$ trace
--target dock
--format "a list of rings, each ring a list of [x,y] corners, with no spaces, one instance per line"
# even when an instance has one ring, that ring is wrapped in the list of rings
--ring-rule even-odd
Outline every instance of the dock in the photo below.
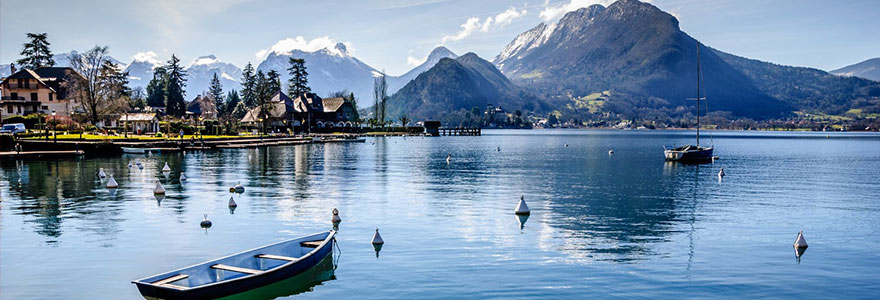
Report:
[[[481,136],[481,128],[477,127],[473,128],[459,127],[455,127],[453,128],[438,128],[439,135],[444,136]]]
[[[62,150],[60,151],[20,151],[22,152],[14,151],[8,151],[0,152],[0,158],[19,159],[32,159],[55,158],[67,158],[81,156],[85,153],[81,150]]]

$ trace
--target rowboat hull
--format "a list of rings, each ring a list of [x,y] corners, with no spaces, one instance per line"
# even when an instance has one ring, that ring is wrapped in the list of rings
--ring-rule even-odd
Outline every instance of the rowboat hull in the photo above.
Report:
[[[711,162],[713,158],[713,148],[709,147],[689,146],[685,146],[664,151],[665,159],[668,161],[675,161],[685,163],[696,163]]]
[[[290,240],[246,251],[181,269],[148,277],[133,281],[146,299],[213,299],[237,294],[282,281],[303,273],[316,266],[332,253],[335,231],[330,231]],[[297,259],[292,261],[258,258],[259,255],[275,256]],[[187,276],[178,280],[162,283],[165,279],[183,276]],[[260,271],[252,274],[234,271],[234,269],[243,269],[247,271]],[[303,242],[315,243],[315,248],[303,246]],[[216,269],[218,265],[227,266],[227,269]],[[300,254],[296,251],[309,252]]]
[[[126,147],[122,147],[122,149],[123,153],[134,154],[143,154],[147,151],[143,148],[136,148]]]

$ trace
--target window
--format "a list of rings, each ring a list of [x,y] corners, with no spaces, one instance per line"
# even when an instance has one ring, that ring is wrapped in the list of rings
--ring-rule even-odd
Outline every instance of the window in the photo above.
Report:
[[[7,113],[13,113],[13,105],[9,104],[11,105],[7,105]]]
[[[30,80],[26,79],[25,78],[24,84],[26,89],[30,89]]]
[[[38,93],[31,93],[30,96],[30,100],[33,101],[37,101],[38,99]]]
[[[42,106],[42,110],[48,110],[48,106]]]
[[[49,101],[52,101],[54,97],[54,94],[53,93],[49,93]]]

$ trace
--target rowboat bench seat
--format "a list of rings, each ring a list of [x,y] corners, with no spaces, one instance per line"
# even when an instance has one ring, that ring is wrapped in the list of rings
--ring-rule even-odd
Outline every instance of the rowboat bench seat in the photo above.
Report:
[[[236,272],[240,273],[251,274],[259,274],[264,272],[264,271],[247,268],[231,266],[220,264],[216,264],[211,266],[212,269],[217,269]]]
[[[162,286],[169,287],[182,290],[188,288],[188,287],[172,284],[170,283],[180,280],[185,279],[189,277],[189,275],[181,274],[180,274],[166,278],[153,282],[152,283],[156,285],[160,285]]]
[[[255,257],[265,259],[281,260],[286,261],[294,261],[298,259],[299,258],[296,258],[285,256],[266,254],[260,254],[255,256]]]
[[[321,244],[323,241],[324,240],[320,240],[318,241],[305,241],[300,243],[302,247],[313,248],[318,248]]]

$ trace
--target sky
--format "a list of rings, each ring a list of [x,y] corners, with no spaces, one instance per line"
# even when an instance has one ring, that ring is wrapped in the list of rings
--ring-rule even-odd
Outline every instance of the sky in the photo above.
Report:
[[[271,49],[318,49],[341,42],[356,57],[373,67],[397,76],[422,62],[434,47],[443,45],[460,55],[471,51],[490,61],[517,35],[543,22],[555,22],[565,12],[596,3],[607,5],[614,1],[600,0],[533,0],[529,1],[489,0],[370,0],[348,1],[232,0],[159,0],[137,1],[99,0],[92,1],[0,0],[0,64],[7,64],[17,59],[28,32],[48,32],[52,52],[84,51],[96,45],[108,45],[113,57],[125,63],[136,57],[165,61],[174,53],[188,64],[200,56],[212,54],[221,60],[241,67],[249,61],[257,65]],[[880,0],[821,1],[811,0],[651,0],[652,4],[677,17],[683,30],[705,44],[729,53],[786,65],[804,66],[830,70],[880,56],[880,16]]]

